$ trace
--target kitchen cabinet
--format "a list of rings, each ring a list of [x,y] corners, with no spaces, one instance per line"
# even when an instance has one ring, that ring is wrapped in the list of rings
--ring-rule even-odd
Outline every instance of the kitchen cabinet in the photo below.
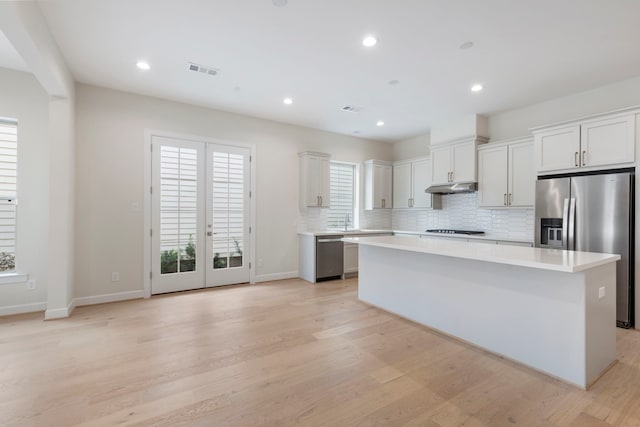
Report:
[[[391,162],[376,160],[368,160],[364,162],[365,164],[365,204],[364,208],[367,210],[378,209],[392,208],[392,172],[393,168]]]
[[[437,185],[462,182],[476,182],[476,145],[478,141],[474,139],[473,140],[432,147],[431,152],[432,174],[432,185]]]
[[[307,152],[299,153],[300,165],[300,203],[303,208],[317,207],[322,208],[328,208],[330,204],[330,155],[322,153]]]
[[[595,118],[558,126],[538,128],[534,130],[535,158],[535,167],[538,172],[550,172],[567,171],[572,172],[578,169],[593,170],[609,166],[630,165],[635,161],[635,115],[630,113],[605,115]]]
[[[536,178],[533,161],[533,143],[530,137],[493,143],[478,148],[478,207],[532,207],[534,203],[535,182]]]
[[[358,244],[352,243],[344,243],[344,274],[354,273],[358,273]]]
[[[424,192],[431,184],[431,162],[429,157],[426,157],[393,163],[393,208],[428,208],[441,209],[441,197],[437,195],[432,195]]]

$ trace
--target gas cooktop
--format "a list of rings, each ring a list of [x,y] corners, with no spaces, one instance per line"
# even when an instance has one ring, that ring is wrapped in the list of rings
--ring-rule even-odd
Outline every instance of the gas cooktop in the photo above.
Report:
[[[435,233],[450,234],[454,234],[475,235],[480,235],[484,234],[484,231],[465,230],[445,229],[429,229],[425,231],[428,232]]]

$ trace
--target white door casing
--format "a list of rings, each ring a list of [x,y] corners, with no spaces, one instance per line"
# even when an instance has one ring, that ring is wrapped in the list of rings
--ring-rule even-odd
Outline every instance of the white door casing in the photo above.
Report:
[[[152,294],[255,281],[255,275],[251,268],[255,235],[249,231],[254,227],[255,208],[250,195],[254,190],[255,165],[252,161],[255,149],[251,146],[227,143],[198,137],[146,130],[147,152],[152,154],[145,161],[145,184],[151,191],[145,195],[145,256],[150,262],[144,269],[144,291],[146,298]],[[161,161],[162,153],[174,156],[173,163],[165,161],[166,171],[164,178],[165,202],[164,217],[165,247],[160,246],[161,240],[163,211],[160,207],[163,186]],[[168,197],[173,197],[174,204],[182,203],[182,209],[167,210]],[[162,252],[174,249],[177,254],[165,254],[164,273],[162,265]],[[173,241],[166,238],[171,226],[174,232]],[[172,268],[167,268],[167,259],[176,259]],[[217,258],[217,268],[214,268],[214,258]]]

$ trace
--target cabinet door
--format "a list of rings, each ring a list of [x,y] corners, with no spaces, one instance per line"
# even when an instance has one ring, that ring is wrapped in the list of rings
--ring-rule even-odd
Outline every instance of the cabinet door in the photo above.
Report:
[[[372,194],[373,192],[373,209],[378,209],[382,208],[382,189],[380,184],[383,178],[383,174],[384,174],[382,165],[374,164],[373,167]]]
[[[320,175],[322,170],[320,164],[322,159],[319,157],[307,156],[302,159],[302,165],[303,165],[301,173],[305,183],[305,188],[304,192],[305,204],[306,207],[316,207],[320,206],[319,191],[319,186],[322,179]]]
[[[318,181],[316,185],[317,193],[320,198],[320,207],[328,208],[330,205],[330,160],[327,158],[320,158],[317,164],[317,179]]]
[[[634,162],[635,132],[635,123],[634,116],[626,116],[617,118],[603,120],[582,125],[581,130],[581,154],[582,166],[600,166]]]
[[[502,207],[507,206],[507,195],[508,191],[507,186],[508,164],[508,146],[505,145],[500,147],[478,150],[478,166],[479,170],[478,185],[478,206],[483,207]]]
[[[393,208],[407,208],[411,206],[410,201],[412,197],[411,191],[412,177],[412,163],[400,163],[398,164],[394,164],[393,169]]]
[[[432,185],[445,184],[449,182],[449,174],[452,170],[451,156],[452,150],[450,146],[443,147],[433,147],[431,153],[432,175]]]
[[[570,127],[537,133],[534,136],[534,143],[536,168],[538,172],[559,170],[574,169],[580,166],[580,126],[574,126]]]
[[[348,244],[348,243],[344,245],[344,273],[352,273],[358,271],[358,244]]]
[[[528,207],[534,205],[535,195],[535,187],[536,175],[534,169],[534,163],[533,159],[534,151],[532,143],[522,143],[509,146],[508,186],[509,198],[509,205],[516,207]]]
[[[392,208],[392,191],[393,169],[391,165],[381,165],[380,179],[378,182],[380,189],[380,194],[382,201],[382,208]]]
[[[476,147],[474,142],[455,144],[452,148],[453,170],[453,182],[471,182],[476,181]]]
[[[412,193],[411,197],[413,200],[413,207],[420,208],[428,208],[432,207],[432,195],[424,192],[431,184],[431,163],[429,159],[425,159],[414,162],[411,164],[412,172]]]

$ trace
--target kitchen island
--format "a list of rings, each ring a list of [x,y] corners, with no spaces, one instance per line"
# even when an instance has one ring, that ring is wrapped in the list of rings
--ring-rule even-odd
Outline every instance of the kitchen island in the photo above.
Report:
[[[366,302],[478,346],[585,389],[616,361],[616,261],[621,258],[617,255],[483,244],[478,243],[391,236],[346,238],[344,242],[359,243],[359,298]]]

